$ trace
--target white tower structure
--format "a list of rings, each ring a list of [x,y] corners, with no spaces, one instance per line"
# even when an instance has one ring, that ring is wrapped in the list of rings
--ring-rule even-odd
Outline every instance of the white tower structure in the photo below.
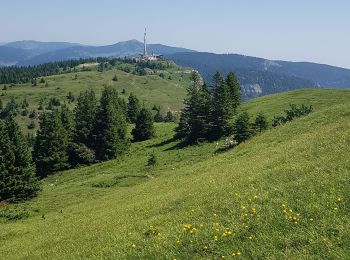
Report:
[[[147,50],[147,41],[146,36],[147,38],[147,32],[145,27],[144,38],[144,51],[143,55],[145,58],[148,57]]]

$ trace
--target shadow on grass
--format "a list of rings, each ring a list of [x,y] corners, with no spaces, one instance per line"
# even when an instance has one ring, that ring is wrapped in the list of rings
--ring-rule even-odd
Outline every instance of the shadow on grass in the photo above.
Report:
[[[177,139],[173,137],[172,138],[165,140],[159,143],[147,146],[147,148],[156,148],[161,147],[163,146],[171,143],[177,141]]]

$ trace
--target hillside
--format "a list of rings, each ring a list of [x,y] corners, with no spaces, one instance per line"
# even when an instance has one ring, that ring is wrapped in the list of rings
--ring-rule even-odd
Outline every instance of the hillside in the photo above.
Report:
[[[64,259],[68,258],[153,259],[181,259],[200,258],[207,259],[232,258],[232,254],[246,258],[292,259],[345,259],[349,255],[350,225],[348,214],[350,209],[349,162],[350,90],[308,89],[267,96],[246,102],[242,108],[253,114],[263,111],[270,118],[281,113],[291,103],[304,103],[313,105],[314,111],[308,116],[267,131],[226,153],[215,153],[217,143],[205,144],[180,149],[172,139],[174,124],[157,124],[158,137],[153,140],[132,144],[131,149],[122,160],[117,160],[56,174],[43,181],[43,190],[38,197],[27,203],[0,207],[0,251],[5,259]],[[158,165],[152,167],[145,166],[151,152],[156,153]]]
[[[218,69],[223,75],[232,70],[236,72],[245,92],[246,98],[250,98],[273,93],[308,87],[320,87],[347,88],[350,84],[350,70],[332,66],[320,64],[304,62],[298,62],[276,61],[253,57],[234,54],[218,54],[199,52],[194,53],[178,53],[166,55],[166,57],[181,66],[188,66],[197,69],[207,81],[211,81],[211,76]]]
[[[37,113],[40,100],[44,100],[45,108],[51,98],[56,98],[60,100],[61,104],[66,103],[72,108],[76,105],[76,100],[72,102],[68,102],[68,95],[70,91],[76,99],[81,91],[89,89],[93,89],[99,98],[100,93],[104,86],[111,86],[115,87],[121,96],[127,99],[131,92],[136,95],[147,107],[151,108],[155,105],[161,107],[162,114],[168,111],[181,111],[186,93],[186,89],[190,83],[190,69],[179,67],[173,64],[165,70],[151,75],[140,76],[122,71],[127,67],[133,70],[133,65],[129,64],[120,64],[108,70],[101,72],[97,72],[97,64],[82,64],[75,68],[76,72],[65,73],[41,78],[37,78],[37,86],[33,86],[31,83],[14,85],[4,84],[0,84],[0,99],[4,105],[13,97],[20,106],[25,98],[29,103],[29,112],[35,109]],[[32,120],[28,115],[18,117],[24,129]],[[34,121],[38,127],[38,117]],[[116,75],[117,81],[112,80]],[[42,78],[44,82],[40,83]]]

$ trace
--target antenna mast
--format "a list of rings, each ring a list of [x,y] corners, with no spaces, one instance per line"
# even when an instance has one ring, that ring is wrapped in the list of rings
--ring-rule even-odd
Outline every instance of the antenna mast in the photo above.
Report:
[[[147,57],[147,42],[146,38],[147,34],[146,28],[145,27],[144,38],[144,57]]]

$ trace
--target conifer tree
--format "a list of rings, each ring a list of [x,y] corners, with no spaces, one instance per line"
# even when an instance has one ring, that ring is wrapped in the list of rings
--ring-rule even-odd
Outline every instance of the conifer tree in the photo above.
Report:
[[[211,117],[211,122],[212,126],[211,131],[211,138],[217,139],[228,133],[230,130],[230,123],[229,121],[233,115],[233,111],[232,106],[230,94],[228,87],[226,83],[222,77],[219,72],[216,72],[213,78],[213,86],[214,90],[212,102]]]
[[[120,105],[120,101],[116,90],[110,87],[105,87],[102,93],[98,110],[95,122],[94,135],[94,149],[96,153],[96,158],[99,160],[107,160],[116,158],[120,154],[124,153],[127,147],[128,143],[126,136],[127,126],[126,119],[122,109]]]
[[[144,107],[143,107],[139,113],[136,120],[135,127],[132,131],[133,139],[135,141],[142,141],[150,139],[155,136],[155,132],[153,123],[153,119],[151,111],[150,111]]]
[[[191,77],[192,84],[187,90],[188,96],[185,102],[185,108],[181,112],[179,125],[176,129],[176,138],[185,138],[187,143],[196,143],[199,139],[208,137],[209,126],[208,115],[210,107],[210,93],[206,85],[201,86],[201,81],[200,77],[198,73],[194,72]]]
[[[160,110],[156,110],[156,114],[154,116],[154,121],[160,123],[158,122],[163,122],[164,120],[164,119],[161,113],[160,114]]]
[[[130,94],[128,100],[127,109],[128,121],[131,123],[135,123],[137,119],[137,117],[140,111],[140,103],[137,97],[131,93]]]
[[[254,126],[255,130],[261,133],[262,131],[267,129],[268,125],[268,123],[266,119],[266,118],[262,112],[260,112],[255,119]]]
[[[21,108],[24,109],[29,107],[29,103],[27,99],[25,97],[24,100],[23,100]]]
[[[250,119],[249,115],[246,111],[242,113],[236,118],[234,126],[235,138],[238,143],[241,143],[245,141],[251,137],[253,133],[251,125],[249,121]]]
[[[165,116],[164,118],[164,122],[175,122],[176,118],[174,114],[170,111],[168,111]]]
[[[228,87],[230,98],[230,99],[232,103],[232,108],[235,113],[237,109],[241,102],[241,89],[237,79],[234,73],[233,72],[229,72],[226,79],[226,83]]]
[[[9,101],[6,105],[6,106],[3,110],[1,116],[3,118],[5,118],[10,115],[16,116],[18,111],[18,105],[14,97],[11,97]]]
[[[63,104],[61,108],[61,119],[62,125],[66,133],[67,139],[69,141],[73,140],[72,139],[74,128],[74,123],[73,114],[66,104]]]
[[[35,176],[35,170],[32,163],[31,154],[26,140],[22,134],[18,125],[15,121],[14,117],[10,115],[6,118],[4,123],[1,119],[0,122],[0,200],[15,201],[20,201],[35,196],[39,189],[39,184]]]
[[[38,130],[36,140],[35,140],[33,156],[36,165],[37,173],[40,177],[44,177],[54,172],[66,169],[69,167],[68,160],[67,149],[68,145],[67,134],[65,130],[62,125],[61,116],[58,110],[53,110],[55,111],[43,113],[40,124],[40,129]]]
[[[75,127],[73,135],[73,139],[75,143],[80,143],[85,145],[88,147],[92,147],[93,142],[92,141],[92,137],[95,124],[97,109],[97,102],[95,94],[93,90],[88,90],[79,94],[77,100],[77,104],[74,111]]]

